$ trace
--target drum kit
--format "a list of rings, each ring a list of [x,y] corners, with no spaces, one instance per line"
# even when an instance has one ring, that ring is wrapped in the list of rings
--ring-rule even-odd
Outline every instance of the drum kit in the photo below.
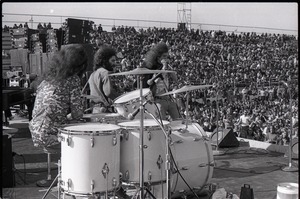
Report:
[[[135,187],[133,198],[167,198],[182,197],[202,190],[212,177],[214,164],[213,155],[210,139],[199,124],[188,122],[188,114],[185,121],[177,120],[171,122],[159,119],[156,108],[151,101],[153,97],[149,89],[139,87],[139,89],[122,95],[114,101],[114,106],[118,113],[110,113],[88,114],[84,115],[84,119],[88,119],[87,122],[71,124],[66,125],[60,128],[58,136],[61,143],[61,158],[58,171],[58,193],[60,198],[61,193],[75,197],[104,198],[115,197],[118,190],[124,187]],[[144,74],[173,73],[175,71],[159,70],[151,70],[144,68],[138,68],[131,71],[110,74],[110,76],[119,75],[136,75],[141,86]],[[197,86],[185,86],[179,89],[166,93],[160,96],[182,93],[209,87],[209,85],[201,85]],[[96,96],[85,96],[90,100]]]

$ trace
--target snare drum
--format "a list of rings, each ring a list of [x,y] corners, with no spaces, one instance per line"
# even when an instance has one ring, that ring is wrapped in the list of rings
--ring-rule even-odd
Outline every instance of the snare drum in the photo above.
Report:
[[[136,91],[129,92],[117,98],[114,102],[114,106],[118,113],[124,117],[127,118],[129,114],[133,112],[140,107],[140,103],[139,99],[140,95],[140,90],[134,90]],[[145,100],[149,100],[153,99],[152,93],[151,92],[149,88],[146,88],[142,89],[142,95],[144,99]],[[154,104],[150,104],[148,103],[144,106],[147,111],[148,111],[156,116],[158,116],[158,112]],[[144,118],[147,119],[152,119],[151,115],[145,114],[144,113]],[[141,118],[141,113],[139,113],[135,116],[136,120],[137,118]]]
[[[95,123],[77,123],[79,124],[67,125],[59,130],[59,138],[61,142],[61,179],[62,181],[61,186],[63,191],[71,195],[89,195],[114,190],[119,186],[120,158],[120,141],[119,126],[113,124]]]
[[[165,142],[165,136],[162,130],[158,124],[154,120],[146,119],[144,121],[144,162],[144,181],[153,183],[156,182],[160,182],[166,179],[165,172],[165,157],[166,153]],[[135,120],[134,121],[119,123],[118,125],[124,128],[122,131],[121,146],[120,170],[122,174],[122,179],[124,182],[139,183],[139,166],[140,168],[139,154],[140,120]],[[166,126],[170,123],[167,121],[162,122]]]
[[[120,122],[124,121],[126,119],[123,116],[117,113],[96,113],[94,114],[85,114],[83,115],[83,119],[88,122],[98,122],[102,123],[117,124]]]
[[[212,178],[214,162],[212,149],[210,141],[205,132],[197,123],[188,124],[188,128],[184,131],[180,130],[186,128],[186,125],[179,121],[174,121],[169,124],[172,130],[171,136],[171,142],[170,146],[172,155],[175,160],[172,160],[171,179],[171,188],[172,198],[182,197],[185,194],[191,194],[189,188],[178,173],[177,168],[189,186],[195,190],[201,190]],[[162,185],[157,185],[153,186],[151,191],[155,196],[157,198],[163,198],[167,196],[166,187],[165,183]]]

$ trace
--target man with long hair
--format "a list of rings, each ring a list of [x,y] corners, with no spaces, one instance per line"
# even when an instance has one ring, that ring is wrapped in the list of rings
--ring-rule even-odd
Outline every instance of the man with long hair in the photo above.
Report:
[[[154,97],[156,103],[157,103],[160,110],[161,119],[166,120],[168,113],[173,120],[179,119],[180,115],[177,106],[176,102],[169,96],[158,96],[161,94],[168,92],[170,85],[170,80],[176,81],[177,79],[176,74],[161,74],[157,76],[155,75],[146,75],[143,81],[143,87],[149,87]],[[145,57],[144,63],[146,68],[153,70],[168,70],[168,62],[167,64],[168,56],[168,47],[164,42],[160,42],[148,51]],[[152,79],[154,81],[148,81]]]
[[[109,112],[114,100],[119,95],[114,89],[111,82],[109,75],[113,71],[117,64],[116,51],[111,47],[106,45],[102,45],[94,55],[94,61],[93,72],[90,76],[88,81],[90,89],[90,94],[98,98],[92,99],[93,113],[102,112]]]
[[[48,70],[43,75],[43,80],[37,88],[33,111],[32,115],[32,119],[29,123],[29,128],[31,132],[34,146],[51,148],[60,145],[60,143],[57,138],[58,128],[62,125],[66,123],[71,119],[78,119],[82,117],[84,111],[83,100],[81,97],[81,82],[80,77],[85,70],[86,70],[88,58],[83,46],[78,44],[71,44],[65,46],[53,56],[50,61]]]

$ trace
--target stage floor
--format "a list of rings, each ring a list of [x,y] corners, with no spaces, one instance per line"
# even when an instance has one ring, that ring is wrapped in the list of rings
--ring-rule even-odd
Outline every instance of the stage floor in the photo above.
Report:
[[[285,182],[298,183],[298,171],[294,172],[288,172],[281,170],[288,165],[288,158],[282,153],[270,151],[266,149],[246,146],[240,147],[219,149],[224,154],[214,155],[214,165],[211,183],[215,184],[218,188],[224,188],[226,192],[235,194],[240,197],[241,187],[245,184],[249,185],[253,189],[254,199],[272,199],[276,198],[277,188],[277,184]],[[47,190],[47,188],[36,187],[36,181],[45,179],[47,175],[47,155],[40,149],[33,146],[30,133],[28,129],[28,119],[12,119],[9,127],[18,129],[18,132],[12,132],[12,151],[16,153],[14,157],[15,167],[14,177],[15,187],[2,188],[2,199],[41,199]],[[51,167],[52,180],[57,174],[57,163],[60,158],[59,154],[52,154]],[[211,193],[208,186],[200,192],[199,199],[207,199],[211,198]],[[57,191],[56,187],[49,192],[46,198],[50,199],[57,198]],[[298,159],[292,159],[292,166],[298,168]],[[128,188],[127,193],[132,196],[137,190]],[[197,198],[191,195],[186,198]],[[203,174],[194,174],[199,176]]]

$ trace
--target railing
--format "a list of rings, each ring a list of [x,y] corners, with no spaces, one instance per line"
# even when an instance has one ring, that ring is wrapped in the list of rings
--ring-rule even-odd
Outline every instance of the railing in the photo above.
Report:
[[[150,28],[154,27],[161,28],[177,28],[177,22],[163,21],[140,20],[138,19],[127,19],[105,18],[88,17],[74,16],[46,15],[27,14],[7,13],[2,13],[2,26],[7,25],[11,27],[15,24],[19,25],[18,24],[27,22],[30,28],[34,29],[33,25],[48,23],[50,22],[54,28],[60,28],[63,24],[67,18],[73,18],[93,21],[97,25],[101,24],[104,30],[110,32],[113,26],[117,27],[122,26],[134,27],[139,29],[142,28]],[[219,30],[229,32],[234,32],[237,34],[243,32],[255,32],[258,34],[265,33],[293,35],[298,37],[298,30],[294,30],[262,27],[248,26],[222,25],[218,24],[190,23],[191,29],[208,31],[211,30]],[[28,17],[28,20],[12,20],[10,16],[19,16]]]

